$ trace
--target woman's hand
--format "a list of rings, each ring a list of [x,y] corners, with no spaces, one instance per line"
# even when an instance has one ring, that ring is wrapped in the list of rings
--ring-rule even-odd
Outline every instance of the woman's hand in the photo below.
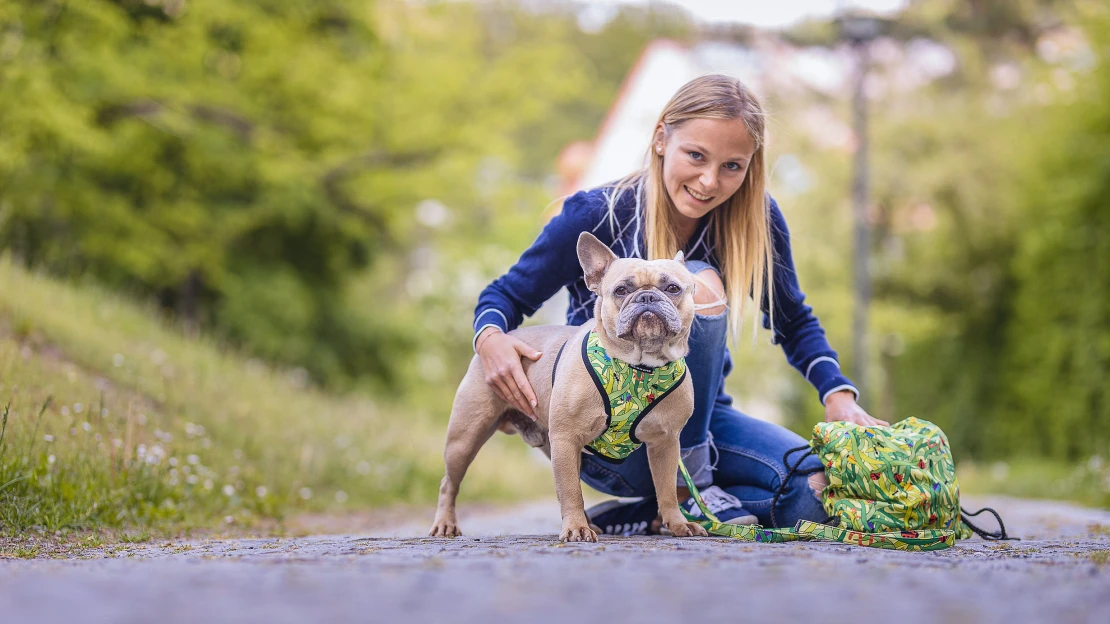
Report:
[[[477,349],[482,365],[486,382],[498,396],[535,421],[536,396],[524,372],[521,357],[527,357],[536,362],[543,354],[517,338],[504,333],[494,327],[489,327],[477,338]]]
[[[849,422],[864,426],[890,426],[887,422],[873,417],[866,413],[856,402],[855,394],[849,390],[843,390],[827,396],[825,403],[825,422],[834,422],[838,421]]]

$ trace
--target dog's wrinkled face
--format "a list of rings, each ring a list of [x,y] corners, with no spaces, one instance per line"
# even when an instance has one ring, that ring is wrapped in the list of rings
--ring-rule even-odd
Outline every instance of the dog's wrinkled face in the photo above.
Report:
[[[621,259],[590,233],[582,233],[578,242],[578,255],[583,268],[587,287],[598,296],[595,312],[599,329],[605,332],[609,344],[621,351],[616,356],[627,361],[655,366],[683,357],[688,349],[687,343],[694,314],[693,294],[696,286],[692,274],[686,269],[681,251],[674,260],[648,261],[630,258]]]

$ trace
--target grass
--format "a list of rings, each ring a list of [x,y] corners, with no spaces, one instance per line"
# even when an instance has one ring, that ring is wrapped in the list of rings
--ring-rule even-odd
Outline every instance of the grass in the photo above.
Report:
[[[203,337],[189,337],[158,318],[156,311],[90,285],[64,283],[23,270],[0,258],[0,406],[7,405],[0,416],[0,536],[55,535],[94,530],[141,536],[204,527],[241,527],[282,519],[301,511],[344,511],[400,503],[433,503],[442,473],[442,448],[446,415],[415,412],[402,403],[359,395],[334,396],[304,385],[302,376],[275,369],[232,352]],[[463,495],[472,499],[507,499],[547,493],[551,489],[549,468],[531,458],[519,440],[501,439],[484,448],[467,479]]]
[[[1093,456],[1086,461],[1069,464],[1064,462],[1037,458],[1019,458],[987,464],[968,462],[959,462],[957,471],[962,491],[966,493],[991,493],[1032,498],[1067,500],[1093,507],[1110,508],[1110,465],[1099,456]]]

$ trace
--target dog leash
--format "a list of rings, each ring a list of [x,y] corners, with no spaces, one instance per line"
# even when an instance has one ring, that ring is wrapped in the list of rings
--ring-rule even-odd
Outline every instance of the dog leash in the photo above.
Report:
[[[956,540],[955,531],[938,529],[891,532],[865,533],[800,519],[793,528],[767,528],[757,525],[729,525],[721,523],[717,517],[709,511],[680,457],[679,469],[686,485],[705,518],[699,518],[682,509],[687,519],[701,525],[711,535],[763,543],[780,543],[805,540],[814,541],[828,541],[873,548],[907,551],[932,551],[946,549],[954,545]]]

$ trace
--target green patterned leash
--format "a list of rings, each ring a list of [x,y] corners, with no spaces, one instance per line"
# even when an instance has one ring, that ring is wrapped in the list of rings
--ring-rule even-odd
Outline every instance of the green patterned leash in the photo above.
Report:
[[[688,519],[701,525],[712,535],[764,543],[780,543],[803,540],[831,541],[860,546],[903,551],[932,551],[945,549],[955,545],[955,530],[942,530],[938,529],[872,533],[865,533],[803,520],[798,521],[794,528],[767,528],[757,525],[730,525],[721,523],[717,517],[709,511],[684,464],[680,458],[679,468],[686,485],[705,518],[694,517],[683,508],[683,513]]]
[[[780,543],[799,540],[810,539],[808,535],[800,534],[791,529],[766,528],[756,525],[731,525],[721,523],[717,517],[709,511],[680,457],[679,468],[687,487],[705,518],[694,517],[684,509],[681,509],[686,518],[703,526],[710,535],[736,538],[742,540],[769,543]]]

